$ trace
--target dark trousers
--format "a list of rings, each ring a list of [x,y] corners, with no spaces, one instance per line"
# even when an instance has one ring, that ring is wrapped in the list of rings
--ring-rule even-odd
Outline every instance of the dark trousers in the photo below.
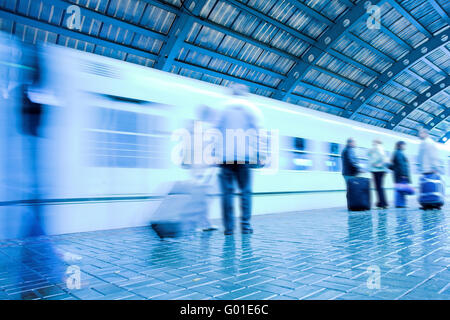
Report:
[[[251,208],[251,170],[247,164],[225,164],[221,166],[220,181],[222,193],[222,214],[225,231],[230,232],[234,230],[234,212],[233,203],[234,183],[235,179],[241,194],[240,196],[242,213],[241,218],[241,224],[242,230],[250,230]]]
[[[378,201],[376,205],[378,207],[384,207],[388,206],[385,195],[383,186],[384,180],[385,172],[372,172],[374,178],[375,188],[377,193]]]
[[[346,186],[346,190],[347,206],[348,210],[349,208],[348,201],[349,197],[349,193],[348,191],[349,187],[348,186],[348,182],[350,179],[355,177],[356,176],[343,175],[345,182]]]

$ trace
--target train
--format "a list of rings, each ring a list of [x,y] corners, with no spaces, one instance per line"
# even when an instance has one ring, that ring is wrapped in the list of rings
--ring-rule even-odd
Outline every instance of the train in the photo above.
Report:
[[[172,133],[195,118],[199,106],[206,105],[219,112],[229,94],[226,87],[66,47],[47,44],[32,49],[9,35],[0,34],[0,83],[2,88],[0,115],[0,238],[19,238],[23,232],[23,225],[35,207],[39,206],[47,235],[141,226],[148,225],[171,182],[190,178],[189,170],[172,161],[171,154],[176,143]],[[341,152],[347,139],[352,136],[357,142],[357,155],[362,164],[367,163],[367,152],[374,138],[380,139],[388,152],[392,152],[397,141],[402,140],[407,143],[406,153],[411,164],[413,183],[417,186],[418,178],[416,160],[420,140],[416,137],[350,120],[285,102],[251,94],[248,98],[264,114],[264,127],[277,133],[276,149],[271,150],[273,158],[272,167],[253,169],[253,215],[269,214],[327,208],[345,208],[345,184],[341,174]],[[23,99],[15,88],[19,85],[30,68],[22,63],[27,50],[35,50],[39,58],[39,84],[27,86],[26,94],[31,103],[40,106],[39,133],[31,134],[24,132]],[[221,217],[220,189],[216,180],[208,191],[210,218]],[[449,175],[449,145],[437,144],[441,155],[444,178]],[[386,178],[388,198],[392,204],[392,180],[389,174]],[[411,207],[417,202],[411,199]],[[235,215],[240,213],[237,205]]]

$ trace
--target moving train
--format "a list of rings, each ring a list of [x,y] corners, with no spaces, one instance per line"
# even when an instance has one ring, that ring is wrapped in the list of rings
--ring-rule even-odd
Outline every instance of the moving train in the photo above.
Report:
[[[39,206],[46,233],[55,234],[148,225],[154,213],[171,182],[190,178],[190,172],[170,159],[174,145],[173,132],[195,118],[199,106],[206,105],[219,112],[228,94],[227,88],[166,72],[64,47],[46,45],[38,48],[28,47],[8,35],[0,34],[0,83],[2,92],[0,114],[0,238],[16,238],[22,236],[24,223],[31,214],[33,207]],[[270,168],[254,169],[254,198],[253,215],[345,206],[345,184],[340,172],[341,166],[340,154],[347,138],[355,137],[358,147],[358,156],[363,164],[367,161],[366,156],[374,138],[381,139],[387,151],[392,151],[398,139],[407,142],[407,152],[412,168],[414,185],[419,181],[415,164],[419,143],[418,138],[260,96],[252,95],[248,98],[262,111],[265,129],[277,131],[278,142],[272,152],[273,160]],[[25,91],[16,90],[33,67],[22,63],[30,50],[39,58],[39,81],[28,86]],[[23,95],[33,104],[39,106],[38,130],[31,134],[24,129],[24,124],[33,125],[33,121],[24,122]],[[210,191],[210,217],[220,218],[220,192],[216,181]],[[448,166],[449,147],[439,143],[439,149],[442,154],[444,177],[450,174]],[[386,188],[392,188],[391,174],[386,179]],[[388,198],[392,204],[392,191],[387,189]],[[410,199],[411,206],[417,205],[415,199]]]

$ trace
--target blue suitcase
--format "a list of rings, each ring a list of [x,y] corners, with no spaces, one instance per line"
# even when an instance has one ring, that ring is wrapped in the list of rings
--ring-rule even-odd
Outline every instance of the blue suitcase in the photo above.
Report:
[[[361,211],[370,210],[371,206],[370,187],[370,179],[362,177],[353,177],[348,180],[347,185],[347,200],[348,210],[353,211]]]
[[[445,190],[443,181],[439,175],[432,173],[427,174],[423,174],[420,178],[420,189],[418,201],[422,207],[421,209],[439,209],[443,206],[444,202],[444,194]]]

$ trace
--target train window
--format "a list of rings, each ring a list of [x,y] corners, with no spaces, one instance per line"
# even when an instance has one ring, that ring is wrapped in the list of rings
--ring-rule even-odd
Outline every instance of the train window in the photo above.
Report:
[[[290,146],[288,147],[289,149],[292,148],[296,151],[299,152],[303,152],[312,151],[313,147],[313,141],[311,140],[299,137],[291,137],[290,140]]]
[[[288,170],[297,170],[301,171],[312,170],[314,169],[314,166],[313,155],[308,153],[290,152],[288,151],[283,153],[284,159],[282,167]]]
[[[331,154],[335,154],[335,155],[339,154],[340,151],[339,144],[335,143],[329,143],[329,153]]]
[[[306,147],[306,140],[303,138],[294,137],[293,140],[294,144],[294,148],[299,151],[305,151]]]
[[[164,147],[168,142],[168,136],[160,132],[162,120],[160,116],[99,107],[94,107],[94,116],[87,134],[88,142],[87,148],[89,163],[94,166],[107,167],[134,168],[157,168],[164,167]]]
[[[341,171],[341,157],[337,156],[327,156],[325,159],[325,167],[327,171],[332,172],[337,172]]]

